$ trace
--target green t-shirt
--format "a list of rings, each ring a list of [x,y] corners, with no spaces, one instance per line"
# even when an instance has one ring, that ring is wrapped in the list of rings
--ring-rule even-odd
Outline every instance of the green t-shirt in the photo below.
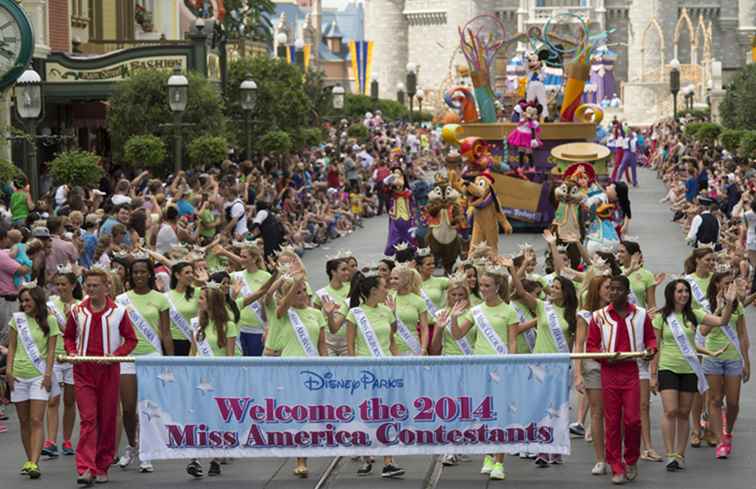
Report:
[[[302,357],[306,356],[304,349],[297,338],[287,312],[282,317],[270,322],[268,335],[265,346],[271,350],[280,352],[280,357]],[[312,307],[308,307],[301,309],[294,309],[298,314],[305,327],[310,340],[317,351],[319,339],[320,331],[327,326],[325,318],[320,310]]]
[[[421,288],[434,304],[437,310],[446,306],[446,290],[448,287],[449,278],[441,277],[432,277],[421,284]]]
[[[419,296],[413,293],[409,293],[402,295],[396,294],[394,298],[396,303],[396,314],[406,326],[417,340],[421,345],[418,329],[419,322],[421,314],[427,312],[427,306],[424,300]],[[397,333],[395,339],[399,353],[408,353],[412,351],[410,349]]]
[[[646,297],[646,292],[649,287],[653,286],[655,282],[654,274],[642,267],[641,269],[637,270],[628,276],[627,277],[630,283],[631,294],[635,297],[635,304],[641,307],[645,308],[647,304]],[[626,273],[626,269],[623,268],[623,273]]]
[[[496,333],[504,344],[508,346],[508,329],[510,325],[515,324],[519,322],[515,310],[508,304],[503,302],[492,308],[485,303],[475,306],[480,308]],[[473,349],[474,355],[496,355],[496,352],[484,335],[480,331],[476,331],[476,335]],[[475,323],[471,308],[458,319],[460,324],[468,321],[473,324],[471,329],[479,330],[479,326]]]
[[[56,343],[62,342],[60,329],[58,323],[53,315],[48,315],[49,336],[45,336],[35,319],[26,314],[27,323],[33,340],[37,347],[41,358],[46,361],[48,350],[48,345],[49,337],[58,337]],[[28,380],[36,378],[44,374],[34,366],[27,353],[21,340],[20,334],[17,334],[16,348],[13,360],[12,372],[15,377],[22,380]],[[10,328],[17,331],[16,319],[12,317],[9,323]]]
[[[210,322],[205,329],[205,337],[213,352],[216,357],[228,356],[226,347],[220,347],[218,343],[219,337],[218,332],[213,321]],[[238,326],[232,321],[228,321],[226,324],[225,336],[227,342],[233,339],[237,339],[239,335]],[[234,356],[238,355],[238,348],[235,348],[235,352]]]
[[[216,233],[216,227],[208,227],[209,224],[212,224],[215,220],[215,215],[211,209],[206,209],[199,213],[199,219],[201,227],[200,230],[200,235],[207,238],[213,238]]]
[[[451,321],[448,321],[442,332],[443,335],[442,340],[442,354],[448,356],[463,355],[463,352],[458,345],[457,340],[454,339],[451,329]],[[477,334],[477,328],[471,326],[464,338],[474,350]],[[463,313],[461,317],[468,313],[469,309]],[[436,323],[436,327],[439,327],[439,323]]]
[[[728,349],[720,355],[717,359],[722,360],[727,360],[736,361],[741,359],[737,350],[724,333],[720,327],[714,327],[706,337],[705,346],[707,350],[714,352],[723,348],[729,345]],[[744,313],[742,306],[738,302],[738,307],[732,314],[729,324],[733,331],[737,334],[737,323]]]
[[[208,252],[205,258],[207,264],[208,270],[225,270],[228,264],[228,259],[224,256],[217,255],[209,251]]]
[[[168,302],[163,294],[155,290],[151,290],[148,294],[136,294],[133,290],[126,293],[136,311],[139,313],[159,337],[160,335],[160,323],[159,321],[160,313],[169,309]],[[138,343],[132,353],[135,356],[151,354],[158,351],[142,334],[136,326],[134,328],[137,334]]]
[[[517,312],[518,310],[521,311],[526,321],[533,320],[533,315],[527,307],[526,305],[519,301],[514,300],[510,302],[511,306],[517,310],[515,311],[518,317],[518,322],[520,322],[520,318]],[[530,353],[530,348],[526,339],[525,332],[518,334],[517,338],[516,353]]]
[[[262,332],[264,325],[258,318],[251,305],[244,307],[242,293],[237,299],[237,305],[240,310],[240,316],[239,327],[241,332],[257,333]],[[269,279],[271,274],[264,270],[259,269],[252,273],[246,271],[235,273],[234,278],[238,277],[242,279],[242,285],[250,288],[250,294],[261,288]]]
[[[698,285],[700,289],[705,296],[708,292],[708,288],[711,280],[712,274],[709,274],[706,278],[702,278],[694,273],[684,277],[688,280],[693,279]],[[691,291],[691,299],[693,309],[702,307],[692,290]]]
[[[365,305],[360,306],[367,318],[370,325],[374,331],[384,355],[391,356],[390,345],[391,333],[391,326],[396,321],[393,313],[386,305],[380,304],[376,307],[372,307]],[[350,310],[346,315],[346,320],[356,327],[355,344],[355,356],[373,356],[366,343],[355,318]]]
[[[188,301],[184,293],[179,293],[173,289],[164,294],[169,300],[169,307],[171,302],[179,314],[190,324],[192,319],[198,315],[198,310],[199,290],[195,289],[191,298]],[[175,340],[188,340],[171,320],[171,337]]]
[[[10,201],[10,209],[13,222],[19,220],[24,220],[28,217],[29,213],[27,198],[27,193],[19,191],[15,191],[11,196]]]
[[[56,310],[60,312],[67,319],[67,312],[70,308],[67,310],[64,305],[59,296],[55,295],[56,296],[51,296],[49,300],[54,303]],[[62,336],[62,330],[61,332],[61,336],[56,343],[55,356],[66,355],[67,353],[65,350],[64,342]],[[66,325],[64,324],[58,327],[64,329]],[[71,305],[77,304],[75,303],[79,302],[75,300]],[[55,314],[54,316],[57,321],[57,317]]]
[[[536,310],[537,323],[536,342],[532,353],[560,353],[557,347],[551,331],[549,327],[545,309],[545,302],[539,299]],[[564,308],[558,306],[552,303],[554,309],[558,318],[561,329],[569,346],[570,343],[569,326],[564,317]]]
[[[470,293],[469,297],[469,301],[471,306],[475,306],[484,302],[482,298],[478,295],[474,293]]]
[[[653,327],[662,332],[662,340],[658,370],[668,370],[678,374],[690,374],[695,373],[683,356],[678,346],[671,329],[661,314],[657,314],[652,323]],[[685,322],[682,314],[676,313],[677,319],[684,328],[687,339],[692,348],[695,344],[695,328],[687,322]],[[699,325],[707,313],[699,309],[694,309],[693,312]]]
[[[325,292],[327,293],[331,300],[335,302],[339,307],[340,311],[347,309],[349,290],[350,292],[350,283],[345,283],[338,289],[334,289],[330,284],[324,288]],[[321,292],[316,290],[316,293],[312,295],[313,304],[318,308],[322,308],[322,300],[319,294]],[[346,327],[341,327],[335,335],[345,337],[346,335]]]

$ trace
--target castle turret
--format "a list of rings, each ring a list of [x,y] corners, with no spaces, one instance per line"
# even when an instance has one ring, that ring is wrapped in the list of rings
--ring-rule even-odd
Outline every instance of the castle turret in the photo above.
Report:
[[[405,68],[408,61],[408,27],[404,15],[404,0],[366,0],[365,39],[374,41],[373,56],[373,76],[379,81],[380,97],[385,98],[395,99],[397,83],[404,81]]]

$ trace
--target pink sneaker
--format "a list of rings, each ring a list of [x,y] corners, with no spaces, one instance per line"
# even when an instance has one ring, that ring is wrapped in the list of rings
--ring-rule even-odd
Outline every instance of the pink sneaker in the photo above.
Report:
[[[727,457],[731,456],[732,450],[732,434],[727,434],[722,436],[722,444],[725,450]]]
[[[716,448],[715,453],[715,455],[717,459],[724,459],[728,458],[727,447],[723,443],[719,443]]]
[[[0,433],[3,433],[8,431],[8,430],[7,426],[4,423],[0,422]]]

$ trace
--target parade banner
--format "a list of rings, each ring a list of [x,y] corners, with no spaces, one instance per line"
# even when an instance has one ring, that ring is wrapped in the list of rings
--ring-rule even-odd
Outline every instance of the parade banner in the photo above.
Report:
[[[137,357],[140,458],[149,460],[212,457],[299,457],[368,455],[512,453],[523,452],[569,454],[569,355],[509,355],[503,356],[356,358],[219,358]]]
[[[373,41],[357,41],[351,40],[349,44],[350,55],[352,64],[352,70],[354,78],[354,93],[364,95],[368,95],[368,84],[371,78],[372,66]]]

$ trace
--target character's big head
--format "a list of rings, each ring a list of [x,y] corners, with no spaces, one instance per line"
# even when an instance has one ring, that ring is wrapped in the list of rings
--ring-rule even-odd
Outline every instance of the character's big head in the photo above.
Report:
[[[437,177],[435,184],[428,196],[430,202],[441,202],[446,204],[455,202],[460,198],[460,193],[450,185],[448,179],[444,177]]]
[[[481,137],[468,137],[461,140],[460,145],[460,153],[466,162],[474,161],[485,155],[488,151],[488,145]]]
[[[403,170],[399,167],[394,167],[392,170],[392,181],[391,179],[392,184],[395,189],[400,190],[408,187],[406,179]]]
[[[554,194],[557,200],[561,202],[571,202],[578,203],[582,198],[581,189],[573,179],[567,179],[560,186],[556,188]]]
[[[474,178],[473,182],[467,184],[466,188],[466,192],[476,198],[486,197],[491,190],[493,183],[493,176],[487,171]]]
[[[540,57],[538,53],[530,53],[527,57],[527,66],[530,71],[536,71],[540,70],[542,66],[542,62]]]

